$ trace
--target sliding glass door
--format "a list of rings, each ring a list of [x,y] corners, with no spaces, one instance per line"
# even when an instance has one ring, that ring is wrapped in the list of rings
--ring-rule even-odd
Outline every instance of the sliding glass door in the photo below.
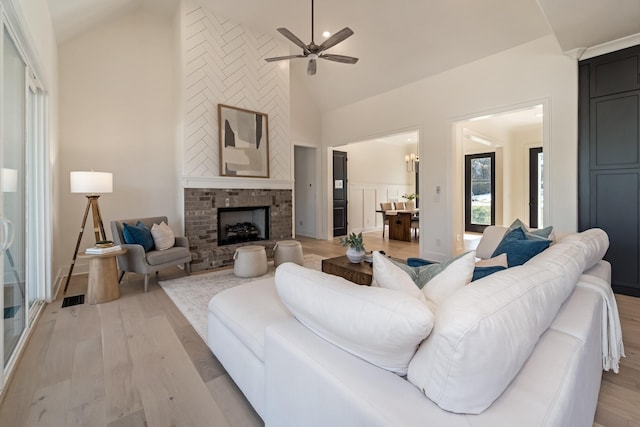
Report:
[[[3,326],[0,330],[0,358],[3,368],[0,378],[0,388],[15,365],[20,348],[24,345],[35,316],[43,305],[46,289],[50,284],[50,263],[46,254],[50,247],[49,205],[49,166],[46,134],[47,118],[46,96],[40,87],[36,76],[31,72],[23,48],[8,22],[0,2],[0,27],[2,34],[0,41],[0,288],[0,304],[3,308]]]

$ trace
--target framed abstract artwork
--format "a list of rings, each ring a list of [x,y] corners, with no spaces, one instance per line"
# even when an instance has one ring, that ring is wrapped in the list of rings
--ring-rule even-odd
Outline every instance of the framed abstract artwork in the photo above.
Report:
[[[252,177],[269,178],[269,158],[268,115],[262,113],[221,104],[218,104],[219,141],[220,163],[220,176]]]

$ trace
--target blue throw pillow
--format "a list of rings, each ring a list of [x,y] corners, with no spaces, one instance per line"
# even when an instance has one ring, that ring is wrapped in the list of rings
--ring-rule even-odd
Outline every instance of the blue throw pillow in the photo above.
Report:
[[[152,235],[148,227],[147,227],[140,221],[134,226],[130,225],[126,223],[123,223],[123,236],[126,244],[138,244],[143,246],[146,253],[154,249],[154,243]]]
[[[494,252],[492,257],[505,253],[507,254],[508,266],[511,267],[521,265],[536,255],[548,248],[551,242],[550,240],[528,240],[525,235],[524,231],[520,228],[516,228],[507,233]]]
[[[502,266],[491,266],[487,267],[475,267],[474,270],[472,278],[472,283],[474,281],[490,275],[499,271],[501,271],[506,269],[506,267]]]
[[[436,262],[427,260],[420,258],[407,258],[406,264],[409,266],[413,267],[417,267],[427,265],[433,264]]]

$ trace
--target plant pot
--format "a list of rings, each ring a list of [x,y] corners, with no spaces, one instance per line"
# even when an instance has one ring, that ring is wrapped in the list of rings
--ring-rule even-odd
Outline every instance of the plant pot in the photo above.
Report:
[[[350,262],[355,264],[359,263],[363,260],[365,255],[365,251],[363,250],[359,251],[353,248],[354,247],[349,247],[346,252],[346,255]]]

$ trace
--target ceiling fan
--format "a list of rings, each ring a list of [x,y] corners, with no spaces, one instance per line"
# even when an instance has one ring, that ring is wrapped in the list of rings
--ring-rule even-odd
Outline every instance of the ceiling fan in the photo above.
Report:
[[[354,57],[341,55],[322,53],[326,50],[338,44],[355,33],[350,28],[346,27],[334,34],[319,45],[316,45],[314,41],[314,1],[311,0],[311,42],[307,46],[296,36],[292,32],[285,28],[278,28],[277,31],[303,50],[302,54],[268,58],[264,59],[269,62],[299,58],[309,58],[309,62],[307,68],[307,75],[316,75],[316,59],[324,59],[336,62],[351,64],[357,63],[358,59]]]

